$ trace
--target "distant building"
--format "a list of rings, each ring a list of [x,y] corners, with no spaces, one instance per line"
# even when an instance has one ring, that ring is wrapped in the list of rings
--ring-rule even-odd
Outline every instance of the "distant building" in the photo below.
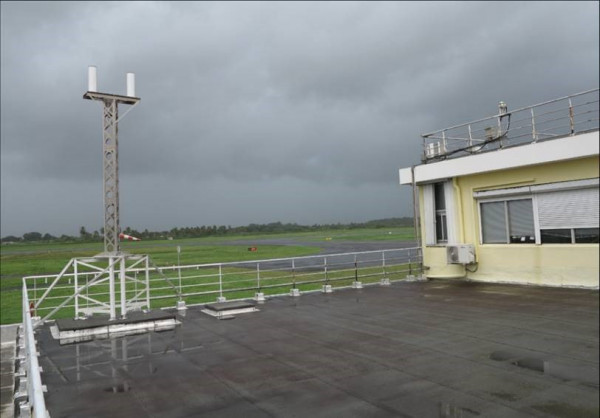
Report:
[[[400,170],[400,184],[414,186],[426,277],[434,278],[463,278],[481,281],[599,288],[599,131],[598,88],[575,95],[512,111],[501,101],[498,115],[423,135],[423,149],[422,164]]]

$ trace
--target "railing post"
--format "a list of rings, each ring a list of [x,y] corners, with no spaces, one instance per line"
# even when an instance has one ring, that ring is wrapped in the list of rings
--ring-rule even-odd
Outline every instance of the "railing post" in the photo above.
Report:
[[[113,257],[109,257],[109,296],[110,316],[110,320],[114,320],[116,317],[116,310],[115,291],[115,287],[114,266]]]
[[[224,297],[223,296],[222,275],[222,264],[219,264],[219,292],[220,296],[218,297],[217,298],[217,302],[225,302],[226,298]]]
[[[446,134],[445,130],[443,131],[442,132],[442,138],[441,149],[439,150],[439,154],[445,154],[446,152],[447,147],[446,146]]]
[[[325,293],[331,293],[332,291],[332,287],[328,282],[327,260],[327,257],[324,257],[324,269],[325,281],[325,285],[322,286],[322,292]]]
[[[468,125],[469,142],[469,147],[471,147],[473,142],[472,135],[472,131],[471,124]]]
[[[574,115],[572,103],[571,98],[569,98],[569,111],[570,129],[570,134],[573,135],[575,130],[574,127]]]
[[[257,262],[257,291],[255,295],[255,298],[257,302],[261,303],[265,301],[264,294],[261,290],[260,283],[260,263]]]
[[[390,279],[387,277],[385,255],[385,251],[382,251],[382,266],[383,276],[381,280],[380,284],[385,286],[390,285]]]
[[[150,272],[149,265],[149,256],[146,255],[145,260],[145,271],[146,291],[146,297],[147,309],[150,309],[150,283],[149,276]]]
[[[353,288],[357,289],[361,289],[362,288],[362,284],[359,280],[358,282],[358,265],[357,256],[355,253],[354,258],[354,266],[355,280],[353,283]]]
[[[126,318],[127,313],[126,298],[126,277],[125,273],[126,263],[125,256],[121,256],[119,270],[120,275],[121,305],[121,318]]]
[[[74,302],[75,312],[75,318],[79,318],[79,296],[77,295],[78,287],[78,263],[76,259],[73,264],[74,274],[74,287],[76,295],[75,298]]]
[[[257,263],[256,269],[257,273],[257,289],[259,293],[260,291],[260,263]]]
[[[532,124],[532,131],[533,143],[537,142],[537,135],[535,121],[534,109],[532,107],[530,110],[531,114]]]
[[[290,296],[295,297],[300,296],[300,294],[299,289],[296,288],[295,269],[295,260],[293,257],[291,261],[292,263],[292,284],[293,286],[291,290],[290,291]]]

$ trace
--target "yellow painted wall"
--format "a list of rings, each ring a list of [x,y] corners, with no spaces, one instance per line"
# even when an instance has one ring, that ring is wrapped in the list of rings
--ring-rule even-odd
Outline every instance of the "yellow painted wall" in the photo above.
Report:
[[[599,177],[599,160],[597,156],[587,158],[460,177],[455,180],[460,193],[455,193],[455,201],[458,217],[460,242],[475,244],[478,269],[474,273],[466,272],[461,265],[447,266],[445,248],[436,246],[424,247],[424,265],[429,267],[425,274],[429,277],[465,277],[473,280],[538,284],[542,285],[598,287],[600,274],[599,263],[599,244],[547,244],[543,245],[527,244],[480,244],[480,227],[477,202],[473,197],[473,193],[480,190],[487,190],[584,179]],[[424,219],[422,191],[420,197],[421,219]],[[421,225],[422,236],[425,236],[424,225]]]

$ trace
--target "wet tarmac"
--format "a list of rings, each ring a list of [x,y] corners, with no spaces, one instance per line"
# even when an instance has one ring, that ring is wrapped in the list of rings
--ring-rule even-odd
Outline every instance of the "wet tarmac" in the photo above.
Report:
[[[63,417],[479,417],[599,417],[599,358],[598,291],[486,284],[455,281],[401,282],[385,287],[339,290],[331,294],[305,294],[298,298],[276,297],[259,306],[259,312],[236,315],[234,320],[223,321],[201,313],[200,307],[188,309],[181,325],[174,330],[61,346],[44,326],[37,334],[43,383],[47,385],[46,402],[52,418]]]

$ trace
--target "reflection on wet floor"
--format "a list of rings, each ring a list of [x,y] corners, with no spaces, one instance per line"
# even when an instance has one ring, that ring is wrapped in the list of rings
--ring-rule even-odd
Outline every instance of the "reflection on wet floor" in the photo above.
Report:
[[[518,354],[505,351],[496,351],[490,354],[490,359],[498,361],[508,361],[512,364],[519,367],[539,372],[567,381],[574,381],[590,385],[598,388],[600,379],[597,365],[589,364],[569,365],[533,357],[524,357]]]

